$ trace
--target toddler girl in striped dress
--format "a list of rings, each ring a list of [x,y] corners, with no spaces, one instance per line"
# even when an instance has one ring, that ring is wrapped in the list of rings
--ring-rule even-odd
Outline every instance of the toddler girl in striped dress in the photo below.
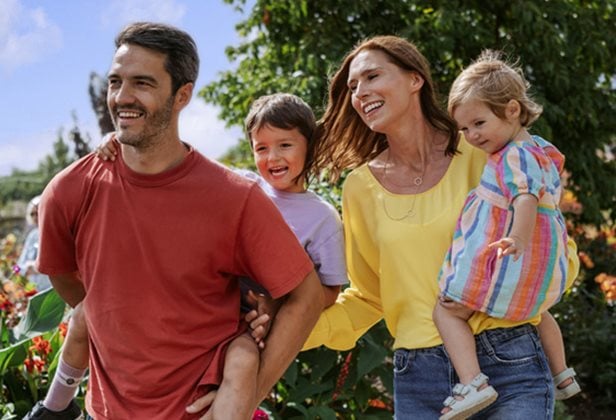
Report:
[[[530,99],[527,93],[528,84],[519,70],[502,61],[497,52],[485,51],[476,61],[462,72],[454,82],[450,92],[448,109],[468,143],[487,152],[487,162],[479,185],[469,193],[459,217],[451,246],[445,258],[439,277],[440,299],[434,310],[434,320],[460,382],[453,389],[453,395],[445,400],[441,420],[466,418],[493,403],[499,395],[481,372],[476,353],[475,339],[467,321],[475,311],[512,321],[512,325],[522,324],[540,314],[542,319],[538,329],[554,378],[557,399],[565,399],[580,391],[572,369],[566,369],[563,342],[558,326],[547,310],[559,301],[565,289],[567,258],[567,236],[564,219],[558,207],[561,194],[560,174],[564,165],[564,156],[549,142],[528,132],[527,127],[540,116],[542,108]]]

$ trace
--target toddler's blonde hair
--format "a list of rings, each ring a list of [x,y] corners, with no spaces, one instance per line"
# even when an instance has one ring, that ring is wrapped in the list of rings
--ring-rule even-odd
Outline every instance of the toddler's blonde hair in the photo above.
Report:
[[[451,116],[457,107],[470,100],[478,100],[486,104],[497,117],[505,120],[505,109],[510,100],[515,100],[521,105],[520,122],[522,126],[527,127],[539,117],[543,110],[542,106],[533,101],[528,93],[530,85],[524,76],[520,67],[508,63],[501,58],[502,52],[487,49],[483,51],[478,58],[459,75],[452,85],[449,96],[448,105],[448,111]]]

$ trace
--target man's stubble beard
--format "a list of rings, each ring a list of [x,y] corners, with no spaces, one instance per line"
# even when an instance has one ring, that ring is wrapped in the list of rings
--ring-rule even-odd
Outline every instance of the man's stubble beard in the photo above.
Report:
[[[116,129],[116,139],[122,144],[144,150],[152,147],[164,140],[161,136],[169,126],[171,121],[171,117],[174,100],[173,95],[168,98],[163,107],[152,114],[146,114],[146,123],[141,131],[133,134],[119,130],[116,118],[114,118],[113,123]]]

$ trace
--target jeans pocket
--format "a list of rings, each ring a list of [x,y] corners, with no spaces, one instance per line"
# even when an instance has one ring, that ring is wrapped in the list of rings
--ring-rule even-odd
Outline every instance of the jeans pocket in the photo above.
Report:
[[[393,365],[393,369],[394,375],[402,375],[410,370],[410,361],[411,363],[410,351],[406,349],[399,349],[394,351]]]
[[[488,334],[481,338],[481,344],[489,357],[492,357],[496,361],[501,363],[516,364],[523,364],[534,361],[538,358],[539,348],[535,333],[529,333],[525,334],[505,336],[491,336]]]

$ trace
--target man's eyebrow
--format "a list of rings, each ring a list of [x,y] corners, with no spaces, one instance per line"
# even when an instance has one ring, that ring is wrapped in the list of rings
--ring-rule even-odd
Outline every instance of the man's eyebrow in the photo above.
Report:
[[[141,81],[148,82],[152,84],[158,84],[158,83],[157,79],[152,76],[146,75],[137,75],[129,78],[135,81]],[[113,72],[107,75],[108,80],[109,79],[116,79],[121,78],[117,73]]]

